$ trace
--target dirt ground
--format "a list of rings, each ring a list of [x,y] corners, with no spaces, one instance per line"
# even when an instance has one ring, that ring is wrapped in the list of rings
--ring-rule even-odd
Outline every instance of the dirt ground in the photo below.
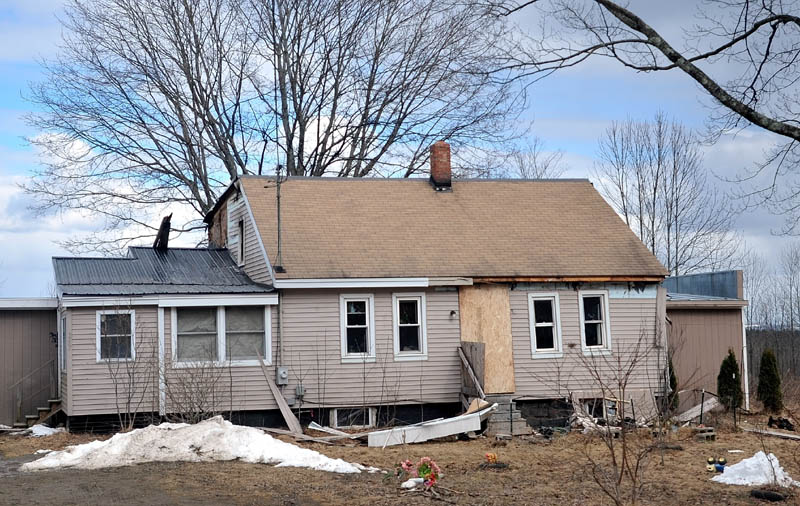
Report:
[[[236,462],[198,463],[159,463],[91,471],[72,470],[23,473],[15,470],[21,462],[33,460],[32,452],[41,448],[57,449],[94,439],[91,435],[60,434],[40,439],[0,435],[0,504],[112,504],[119,506],[134,504],[274,504],[295,505],[338,504],[355,505],[426,504],[438,501],[424,495],[403,493],[396,478],[377,474],[343,475],[302,469],[282,468]],[[601,459],[607,455],[601,444],[576,432],[548,441],[518,439],[501,446],[486,437],[471,441],[437,442],[379,449],[362,446],[331,446],[315,443],[303,445],[330,456],[391,470],[402,460],[431,456],[443,469],[442,498],[447,502],[476,505],[515,504],[573,505],[610,504],[593,479],[586,452]],[[670,443],[681,445],[683,450],[665,450],[663,466],[660,453],[651,453],[643,476],[644,484],[641,503],[656,505],[703,504],[726,505],[759,504],[749,496],[750,488],[712,483],[704,463],[709,456],[725,456],[732,465],[764,448],[776,454],[784,468],[796,479],[800,478],[800,442],[762,437],[725,428],[726,420],[719,420],[720,432],[715,442],[697,443],[686,429],[670,436]],[[509,468],[502,470],[480,469],[486,452],[494,452]],[[800,488],[788,503],[800,504]],[[732,449],[742,449],[744,453],[727,453]]]

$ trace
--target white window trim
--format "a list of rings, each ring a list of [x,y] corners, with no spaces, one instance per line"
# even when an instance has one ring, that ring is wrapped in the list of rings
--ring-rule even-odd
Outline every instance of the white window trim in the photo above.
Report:
[[[612,348],[611,323],[609,303],[609,292],[606,290],[579,290],[578,295],[580,322],[581,348],[584,354],[589,356],[594,355],[607,355],[611,353]],[[586,296],[601,296],[603,300],[603,304],[604,318],[602,327],[603,331],[603,344],[600,346],[586,346],[583,299]]]
[[[58,357],[59,373],[62,373],[66,371],[66,328],[68,323],[67,318],[67,313],[61,310],[58,314]]]
[[[393,348],[395,361],[407,361],[428,360],[426,309],[426,294],[423,292],[400,292],[392,294],[393,334]],[[418,352],[402,352],[399,348],[399,301],[405,299],[419,299],[419,309],[421,350]]]
[[[528,299],[529,325],[530,335],[531,355],[533,359],[563,358],[562,329],[560,315],[560,302],[558,292],[528,292]],[[555,348],[541,351],[537,351],[536,347],[535,330],[536,323],[535,323],[534,300],[544,300],[552,300],[554,316],[554,331],[553,335]]]
[[[234,367],[255,366],[261,365],[259,360],[228,360],[225,331],[225,310],[226,306],[217,306],[217,360],[211,362],[201,361],[178,361],[177,356],[177,307],[170,308],[170,320],[171,346],[170,355],[172,367],[177,369],[194,367],[209,364],[221,367],[230,366]],[[268,366],[272,365],[271,307],[267,305],[264,309],[265,327],[265,348],[262,352],[264,359],[264,363]]]
[[[340,294],[340,334],[341,356],[341,363],[352,363],[375,362],[376,358],[376,354],[374,308],[374,294]],[[367,301],[368,313],[367,323],[368,327],[367,337],[369,345],[369,349],[368,353],[358,354],[348,354],[347,349],[346,304],[348,300],[354,300]]]
[[[373,407],[367,407],[363,409],[368,409],[368,425],[348,425],[342,426],[338,425],[338,409],[362,409],[361,407],[350,407],[346,408],[334,408],[330,410],[329,421],[331,427],[334,428],[359,429],[363,429],[375,427],[377,422],[377,409]]]
[[[136,347],[135,342],[135,310],[98,310],[96,313],[96,363],[123,362],[135,361],[135,351]],[[111,358],[105,359],[101,358],[101,315],[113,315],[115,314],[128,314],[132,317],[130,319],[131,331],[131,340],[130,344],[131,348],[131,358]]]

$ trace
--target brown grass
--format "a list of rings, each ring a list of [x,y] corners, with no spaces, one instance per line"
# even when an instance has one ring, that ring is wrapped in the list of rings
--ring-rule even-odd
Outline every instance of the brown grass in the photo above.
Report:
[[[0,456],[8,459],[31,454],[40,449],[60,450],[71,445],[76,445],[100,439],[101,440],[108,439],[111,435],[97,435],[85,433],[77,434],[64,432],[48,436],[36,438],[23,435],[17,435],[12,433],[0,435]]]

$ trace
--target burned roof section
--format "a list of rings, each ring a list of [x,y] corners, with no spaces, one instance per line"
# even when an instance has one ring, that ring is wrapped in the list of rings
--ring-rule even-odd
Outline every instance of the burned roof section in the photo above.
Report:
[[[273,291],[271,286],[257,283],[250,279],[234,261],[226,248],[174,248],[163,250],[144,247],[130,247],[126,258],[86,258],[54,257],[53,262],[56,282],[61,295],[83,296],[175,294],[228,294],[267,293]]]

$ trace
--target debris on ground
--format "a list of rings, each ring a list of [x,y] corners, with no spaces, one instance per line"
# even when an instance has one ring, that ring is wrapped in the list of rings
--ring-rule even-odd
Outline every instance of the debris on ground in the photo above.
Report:
[[[753,497],[757,499],[764,500],[772,502],[779,502],[784,501],[788,498],[786,495],[770,490],[753,489],[750,494]]]
[[[770,415],[768,422],[768,427],[773,428],[790,431],[795,431],[795,427],[789,419],[781,417],[774,418]]]
[[[767,456],[763,451],[759,451],[753,457],[743,460],[736,464],[726,466],[722,473],[712,478],[712,481],[725,484],[750,486],[757,485],[776,485],[784,487],[795,486],[800,486],[800,482],[794,481],[784,470],[780,465],[776,456],[771,453]]]
[[[44,437],[53,435],[65,431],[63,427],[54,428],[41,424],[36,424],[31,427],[26,431],[24,431],[20,434],[27,434],[31,437]]]
[[[496,403],[474,412],[470,412],[451,418],[431,420],[412,425],[397,427],[391,429],[374,431],[368,434],[368,447],[382,447],[423,442],[429,440],[481,430],[481,422],[488,418],[498,407]],[[475,409],[480,408],[477,404]]]
[[[114,435],[111,439],[67,447],[64,451],[53,451],[40,459],[20,466],[22,471],[35,471],[62,468],[94,469],[132,465],[147,462],[174,462],[178,461],[201,462],[238,460],[251,463],[275,464],[279,467],[301,467],[330,472],[345,473],[376,472],[377,469],[324,456],[318,452],[281,441],[255,428],[235,425],[218,416],[196,424],[164,423]]]

